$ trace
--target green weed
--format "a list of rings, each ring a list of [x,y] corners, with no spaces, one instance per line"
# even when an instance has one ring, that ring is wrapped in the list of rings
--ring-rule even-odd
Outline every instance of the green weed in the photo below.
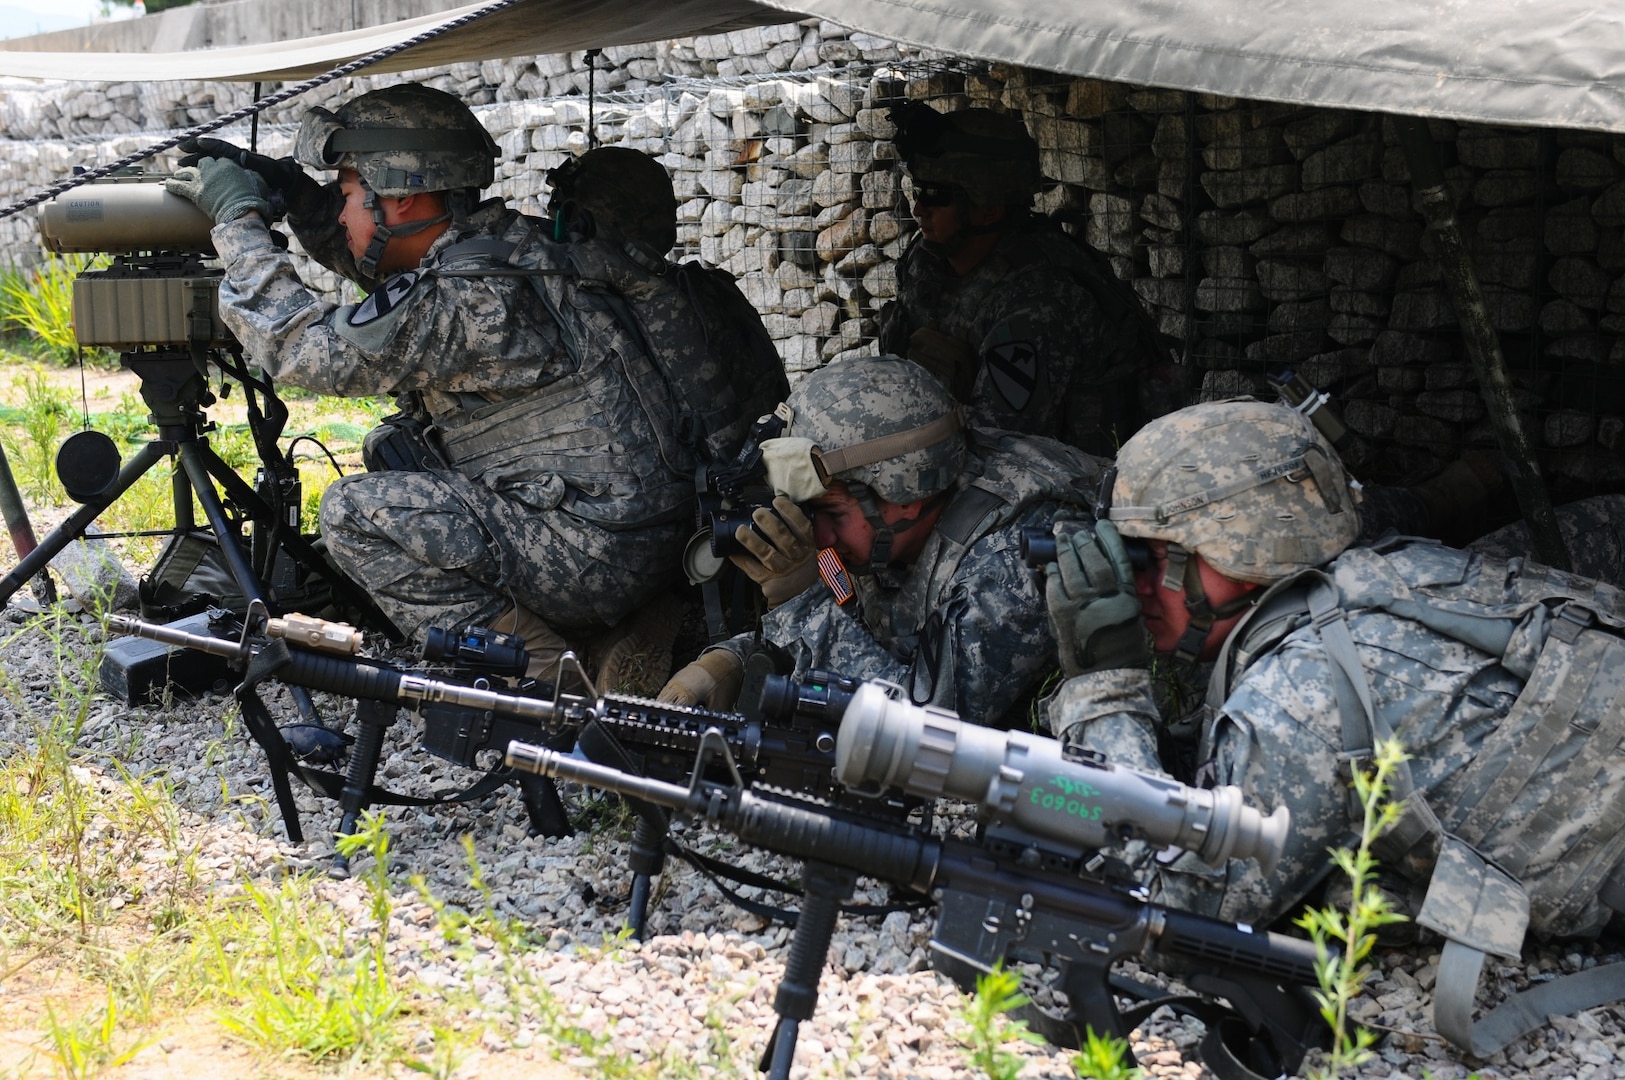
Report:
[[[1143,1074],[1143,1070],[1125,1063],[1130,1050],[1129,1041],[1108,1035],[1099,1035],[1092,1029],[1086,1029],[1085,1045],[1070,1058],[1070,1064],[1080,1078],[1092,1078],[1096,1080],[1138,1080]]]
[[[21,394],[22,404],[11,410],[9,420],[21,429],[21,440],[12,442],[7,451],[18,486],[26,500],[54,505],[65,501],[66,495],[56,477],[55,460],[57,450],[65,432],[74,422],[75,412],[71,397],[52,383],[39,365],[29,365],[13,376],[12,385]]]
[[[72,363],[80,353],[73,325],[73,282],[81,273],[106,266],[109,261],[104,255],[69,254],[49,257],[39,268],[31,271],[11,270],[0,276],[0,322],[8,329],[21,332],[40,358],[62,365]],[[102,360],[106,350],[88,350]]]
[[[245,882],[242,899],[213,911],[210,920],[197,926],[203,940],[197,962],[220,1002],[215,1018],[227,1032],[247,1044],[278,1054],[295,1054],[311,1060],[374,1062],[391,1059],[398,1043],[396,1023],[403,1010],[404,996],[394,985],[388,968],[379,965],[377,948],[350,949],[345,927],[335,912],[316,896],[310,878],[292,878],[275,889]]]
[[[1309,932],[1318,950],[1317,975],[1320,986],[1316,993],[1321,1013],[1333,1030],[1333,1044],[1327,1054],[1325,1068],[1312,1074],[1319,1077],[1337,1076],[1342,1070],[1356,1068],[1371,1058],[1375,1034],[1355,1024],[1351,1029],[1348,1011],[1372,972],[1367,963],[1379,927],[1406,920],[1406,915],[1393,910],[1387,897],[1376,885],[1377,860],[1371,852],[1371,843],[1398,820],[1401,807],[1386,800],[1388,780],[1407,758],[1399,742],[1390,740],[1376,746],[1371,772],[1356,771],[1352,782],[1363,813],[1359,844],[1355,849],[1333,848],[1330,854],[1351,883],[1352,906],[1346,913],[1332,907],[1307,910],[1296,923]]]
[[[978,976],[975,994],[959,1013],[969,1030],[967,1038],[971,1065],[991,1080],[1015,1080],[1025,1063],[1021,1057],[1003,1048],[1010,1042],[1040,1043],[1041,1038],[1028,1030],[1025,1021],[1010,1019],[1007,1014],[1030,1003],[1030,999],[1020,991],[1020,973],[1003,968],[1002,961],[992,971]]]
[[[60,1018],[51,1004],[46,1005],[46,1032],[49,1042],[48,1054],[69,1080],[84,1080],[128,1062],[147,1044],[142,1040],[123,1041],[120,1037],[117,1006],[113,994],[109,992],[105,1003],[78,1017]]]

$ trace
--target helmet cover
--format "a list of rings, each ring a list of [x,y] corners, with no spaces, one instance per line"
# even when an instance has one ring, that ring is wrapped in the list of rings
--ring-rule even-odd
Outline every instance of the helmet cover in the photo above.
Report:
[[[816,446],[829,479],[867,485],[880,498],[896,504],[910,504],[951,488],[963,469],[966,453],[959,408],[942,383],[921,366],[896,356],[873,356],[838,361],[808,374],[792,391],[786,403],[794,415],[784,435],[810,439]],[[859,445],[894,436],[893,453],[884,442],[868,448]],[[886,455],[871,461],[877,452]]]
[[[1239,581],[1267,584],[1331,561],[1351,544],[1359,529],[1356,501],[1341,461],[1311,421],[1290,407],[1245,399],[1199,404],[1151,420],[1120,449],[1109,517],[1123,536],[1166,540],[1198,554],[1222,574]]]
[[[465,103],[452,95],[420,84],[408,83],[369,92],[342,105],[335,113],[320,107],[312,108],[302,122],[296,139],[295,160],[318,170],[353,169],[377,195],[400,197],[414,193],[486,188],[493,182],[499,147]]]
[[[552,191],[546,212],[556,220],[570,215],[572,206],[588,211],[598,227],[617,234],[619,239],[639,241],[661,256],[675,246],[677,204],[670,176],[662,165],[647,154],[625,147],[598,147],[549,171],[547,178]]]
[[[974,206],[1028,205],[1042,184],[1038,145],[1018,116],[979,107],[943,114],[922,102],[906,102],[891,109],[888,115],[897,128],[893,142],[914,183],[950,185],[964,190]]]

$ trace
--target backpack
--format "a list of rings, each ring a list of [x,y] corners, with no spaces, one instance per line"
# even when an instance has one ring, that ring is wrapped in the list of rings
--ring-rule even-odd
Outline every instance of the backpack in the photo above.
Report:
[[[780,357],[759,316],[727,273],[695,263],[671,264],[633,242],[621,246],[598,234],[550,241],[537,228],[517,243],[481,238],[453,245],[440,255],[443,263],[476,252],[530,274],[533,286],[548,300],[541,278],[561,274],[573,279],[576,289],[602,298],[629,339],[649,364],[628,364],[627,374],[659,441],[662,459],[674,474],[691,480],[698,465],[729,459],[738,451],[753,422],[788,397],[788,382]],[[568,319],[556,320],[566,337],[572,333]],[[573,353],[580,343],[566,342]]]
[[[1597,903],[1625,911],[1625,785],[1599,783],[1594,777],[1625,739],[1625,595],[1619,589],[1524,560],[1487,557],[1405,537],[1371,548],[1351,548],[1326,570],[1310,570],[1270,587],[1226,643],[1214,670],[1208,702],[1225,701],[1237,674],[1292,633],[1312,623],[1333,665],[1329,676],[1343,723],[1343,754],[1354,768],[1393,734],[1372,704],[1370,687],[1344,616],[1350,610],[1382,610],[1491,655],[1525,683],[1510,711],[1477,749],[1462,782],[1476,797],[1462,800],[1444,823],[1414,789],[1407,767],[1393,777],[1388,796],[1402,808],[1401,818],[1372,845],[1377,856],[1428,888],[1416,921],[1446,938],[1435,991],[1434,1020],[1440,1035],[1476,1057],[1487,1058],[1552,1015],[1576,1012],[1625,997],[1625,963],[1605,965],[1516,994],[1475,1023],[1472,1002],[1487,953],[1517,959],[1527,930],[1555,934],[1575,931]],[[1508,809],[1527,783],[1549,778],[1563,790],[1602,796],[1583,808],[1577,799],[1548,799],[1532,818],[1512,818]],[[1214,731],[1209,725],[1200,757],[1209,758]]]

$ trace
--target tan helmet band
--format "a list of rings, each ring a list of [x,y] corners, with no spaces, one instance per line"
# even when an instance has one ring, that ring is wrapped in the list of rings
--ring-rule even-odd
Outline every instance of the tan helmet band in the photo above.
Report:
[[[824,478],[836,477],[849,470],[896,458],[915,450],[932,446],[950,437],[964,427],[960,411],[956,408],[933,421],[915,428],[850,445],[831,451],[814,450],[814,460]]]

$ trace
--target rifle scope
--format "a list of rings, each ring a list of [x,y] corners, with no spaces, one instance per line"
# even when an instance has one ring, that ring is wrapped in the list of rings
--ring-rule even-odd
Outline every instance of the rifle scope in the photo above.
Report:
[[[1279,860],[1289,827],[1289,810],[1283,805],[1267,817],[1245,804],[1238,786],[1199,790],[1166,778],[1094,760],[1064,748],[1060,742],[1023,732],[989,729],[966,723],[950,712],[897,699],[878,683],[866,682],[856,691],[840,725],[836,750],[836,777],[848,787],[889,786],[928,798],[949,797],[980,803],[992,821],[1006,822],[1034,836],[1094,850],[1136,839],[1188,849],[1215,867],[1230,858],[1255,858],[1267,874]]]

